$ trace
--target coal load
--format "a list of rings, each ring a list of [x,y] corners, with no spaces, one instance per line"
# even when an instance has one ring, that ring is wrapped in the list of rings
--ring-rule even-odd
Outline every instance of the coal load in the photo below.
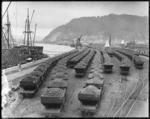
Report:
[[[143,68],[144,63],[140,57],[138,56],[134,56],[134,63],[136,67],[136,68],[141,69]]]
[[[90,73],[89,72],[88,79],[94,79],[92,78],[97,77],[99,79],[103,80],[104,76],[103,76],[102,72],[95,71]]]
[[[81,90],[78,94],[78,99],[83,103],[90,103],[94,102],[97,103],[99,101],[100,97],[101,89],[99,89],[96,87],[92,85],[88,85],[90,86],[87,86],[82,89]]]
[[[111,59],[109,55],[104,51],[103,52],[104,62],[103,67],[104,65],[104,72],[109,73],[111,73],[112,72],[113,64]]]
[[[37,77],[38,78],[39,77],[42,82],[43,78],[43,73],[39,71],[34,71],[31,73],[30,74]]]
[[[96,51],[96,54],[93,60],[91,65],[89,74],[88,75],[88,79],[98,78],[99,80],[103,80],[103,73],[102,75],[103,71],[102,58],[101,53],[98,51]]]
[[[114,56],[120,61],[124,60],[123,59],[123,56],[122,58],[123,54],[122,56],[118,53],[119,52],[113,51],[114,52]]]
[[[75,57],[73,57],[73,58],[69,60],[67,64],[69,65],[66,65],[70,68],[74,68],[74,66],[84,58],[89,52],[89,50],[85,50],[85,51]]]
[[[33,71],[41,71],[39,72],[43,73],[44,80],[46,78],[47,74],[47,70],[44,66],[40,65],[41,66],[37,66],[39,67]]]
[[[61,72],[65,74],[67,74],[67,70],[61,69],[54,69],[52,72],[53,75],[59,72]]]
[[[38,77],[31,75],[26,76],[23,80],[20,81],[20,86],[25,90],[35,90],[38,86],[40,82],[40,78],[36,78]]]
[[[77,78],[78,76],[82,76],[81,77],[85,75],[86,71],[88,68],[88,67],[90,64],[95,54],[95,51],[91,50],[89,54],[80,61],[75,67],[76,74]]]
[[[111,49],[106,49],[106,51],[110,57],[113,57],[113,53]]]
[[[104,81],[99,79],[100,78],[94,77],[96,78],[93,78],[89,80],[87,80],[86,85],[86,86],[93,85],[98,88],[99,88],[99,89],[103,87],[103,85]]]
[[[59,78],[60,79],[68,80],[68,79],[67,75],[63,72],[58,72],[52,75],[52,80]]]
[[[54,80],[53,80],[49,83],[48,88],[67,88],[67,81],[62,79],[56,79]]]
[[[129,58],[126,56],[116,51],[114,51],[114,56],[119,59],[121,63],[120,64],[120,73],[124,75],[128,75],[129,73],[130,67],[130,63],[131,65]]]
[[[60,65],[56,64],[58,65],[54,68],[54,71],[66,71],[67,69],[67,67],[63,65],[58,64]]]
[[[126,58],[121,61],[121,65],[119,66],[130,67],[130,62],[128,58]]]
[[[118,52],[126,56],[132,61],[133,57],[134,59],[134,53],[133,55],[130,51],[130,53],[126,51],[122,50],[124,49],[121,49],[117,50]]]
[[[65,97],[66,89],[58,88],[46,88],[45,92],[41,95],[41,102],[43,105],[56,104],[63,104],[65,99]]]

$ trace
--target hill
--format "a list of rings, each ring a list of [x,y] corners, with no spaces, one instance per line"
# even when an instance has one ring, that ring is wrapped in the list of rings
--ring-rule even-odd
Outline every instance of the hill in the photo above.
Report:
[[[96,17],[84,17],[73,19],[68,23],[64,25],[62,25],[56,28],[47,35],[43,40],[44,43],[60,43],[58,44],[65,43],[70,43],[82,34],[83,35],[82,40],[82,42],[91,42],[89,41],[99,42],[100,40],[104,41],[109,38],[109,34],[111,34],[112,40],[119,41],[121,41],[121,38],[123,38],[127,41],[130,41],[134,39],[134,38],[138,41],[142,40],[144,41],[148,40],[148,18],[147,16],[141,17],[141,16],[122,14],[123,15],[110,14],[106,16]]]

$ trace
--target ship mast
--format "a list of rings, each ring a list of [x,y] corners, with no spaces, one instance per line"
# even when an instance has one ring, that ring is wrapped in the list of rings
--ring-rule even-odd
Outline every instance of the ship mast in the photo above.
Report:
[[[11,26],[9,18],[9,14],[7,10],[7,23],[5,24],[6,26],[6,39],[5,40],[7,41],[8,49],[14,46],[11,45],[14,45],[14,40],[11,33]]]
[[[30,26],[32,18],[31,19],[29,22],[29,9],[27,9],[27,18],[25,24],[25,29],[24,34],[25,32],[24,38],[24,42],[25,44],[26,34],[27,36],[27,47],[31,46],[32,45],[31,40],[32,42],[31,37],[32,30],[31,32],[30,27]],[[33,12],[34,14],[34,11]],[[33,15],[32,14],[32,16],[33,16]]]

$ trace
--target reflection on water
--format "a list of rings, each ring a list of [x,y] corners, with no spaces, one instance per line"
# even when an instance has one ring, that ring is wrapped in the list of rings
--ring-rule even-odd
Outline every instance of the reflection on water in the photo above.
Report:
[[[52,44],[48,44],[36,43],[35,46],[43,46],[43,53],[47,54],[52,57],[58,54],[59,54],[73,50],[75,48],[73,48],[69,46],[58,45]]]

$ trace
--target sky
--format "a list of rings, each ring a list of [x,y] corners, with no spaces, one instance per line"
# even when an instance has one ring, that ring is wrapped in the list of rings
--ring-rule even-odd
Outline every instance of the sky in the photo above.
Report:
[[[143,16],[148,16],[149,9],[148,8],[148,2],[97,2],[99,1],[91,2],[68,2],[64,1],[66,2],[11,2],[9,9],[8,8],[11,23],[13,36],[17,39],[19,38],[23,39],[24,35],[23,34],[25,24],[25,20],[27,17],[27,8],[29,8],[30,18],[34,9],[35,11],[32,20],[31,26],[31,30],[35,31],[34,30],[35,28],[35,24],[37,24],[37,29],[36,36],[37,40],[41,40],[47,35],[54,29],[61,25],[67,24],[70,21],[74,18],[76,18],[88,16],[88,17],[93,16],[102,16],[107,15],[112,13],[115,14],[127,14]],[[1,14],[3,15],[9,3],[10,2],[2,2],[2,12]],[[6,23],[6,18],[7,14],[6,13],[2,21],[4,23]]]

